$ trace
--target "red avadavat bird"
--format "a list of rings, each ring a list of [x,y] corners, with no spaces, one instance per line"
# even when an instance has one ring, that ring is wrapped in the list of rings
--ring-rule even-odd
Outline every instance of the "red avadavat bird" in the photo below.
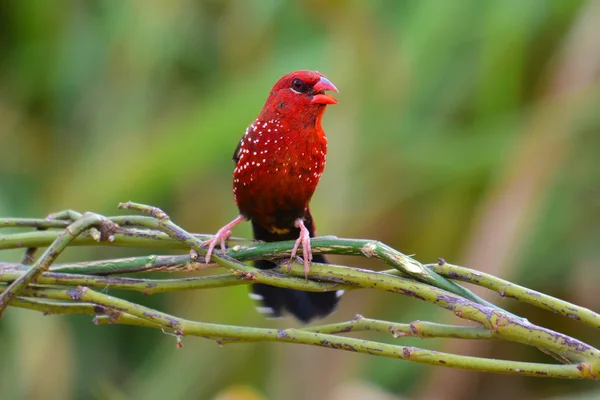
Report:
[[[259,116],[247,129],[234,153],[233,160],[236,164],[233,180],[233,193],[240,215],[218,231],[214,238],[207,242],[209,246],[206,258],[207,264],[217,243],[225,250],[225,240],[231,236],[231,229],[239,223],[247,220],[251,221],[255,238],[267,242],[296,240],[291,258],[295,258],[298,247],[302,246],[305,274],[308,275],[310,261],[326,262],[324,256],[311,254],[310,238],[315,236],[315,226],[309,208],[309,203],[325,167],[327,147],[327,140],[320,121],[327,105],[338,102],[325,91],[339,91],[323,74],[305,69],[284,75],[273,87]],[[259,311],[279,317],[286,309],[303,322],[309,322],[312,318],[326,316],[335,309],[340,292],[308,292],[255,284],[251,298],[264,302]],[[275,267],[274,263],[259,259],[255,264],[256,268],[267,269]]]

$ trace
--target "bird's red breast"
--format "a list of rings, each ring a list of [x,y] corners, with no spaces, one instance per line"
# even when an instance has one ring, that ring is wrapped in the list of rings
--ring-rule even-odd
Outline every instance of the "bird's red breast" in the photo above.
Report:
[[[283,76],[274,86],[258,118],[249,126],[239,144],[233,157],[237,164],[234,173],[233,189],[235,199],[241,214],[254,221],[270,231],[283,233],[293,227],[295,220],[302,217],[315,190],[325,167],[327,148],[327,140],[321,125],[321,119],[327,104],[336,104],[335,99],[324,92],[328,90],[338,91],[322,74],[312,71],[298,71]]]

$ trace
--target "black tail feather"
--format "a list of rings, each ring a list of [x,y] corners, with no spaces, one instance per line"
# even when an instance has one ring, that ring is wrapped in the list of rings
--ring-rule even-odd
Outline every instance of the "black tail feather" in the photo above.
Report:
[[[311,320],[318,317],[324,317],[334,311],[338,303],[339,292],[309,292],[277,287],[261,284],[253,284],[252,289],[254,294],[253,298],[262,301],[263,307],[258,310],[275,317],[280,317],[285,310],[293,315],[302,322],[307,323]],[[252,221],[254,236],[257,239],[269,242],[289,240],[296,240],[301,232],[298,228],[291,229],[288,233],[281,235],[270,232]],[[310,231],[310,236],[314,237],[315,231],[311,213],[307,210],[304,220],[305,226]],[[257,269],[270,269],[276,267],[274,263],[264,260],[258,260],[253,263]],[[326,258],[321,255],[313,255],[313,262],[326,263]]]

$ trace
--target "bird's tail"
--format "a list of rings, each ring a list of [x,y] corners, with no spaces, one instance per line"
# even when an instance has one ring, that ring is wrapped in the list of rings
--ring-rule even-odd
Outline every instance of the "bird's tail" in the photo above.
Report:
[[[253,284],[251,298],[262,302],[262,307],[257,307],[259,311],[271,317],[279,317],[286,310],[302,322],[307,323],[314,318],[326,316],[335,310],[339,298],[343,292],[309,292],[278,287],[262,284]],[[262,240],[268,242],[291,240],[296,240],[300,234],[299,228],[293,228],[288,233],[280,235],[268,231],[252,221],[253,230],[255,239]],[[314,224],[309,210],[307,209],[304,220],[304,224],[309,231],[312,238],[315,234]],[[270,269],[276,267],[274,263],[263,260],[254,261],[255,268]],[[326,263],[326,258],[321,255],[313,255],[313,262]]]

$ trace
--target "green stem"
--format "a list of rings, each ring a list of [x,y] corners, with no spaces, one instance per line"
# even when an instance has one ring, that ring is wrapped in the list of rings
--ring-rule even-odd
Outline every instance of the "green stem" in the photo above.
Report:
[[[446,278],[459,280],[490,289],[498,292],[501,296],[510,297],[568,317],[595,328],[600,328],[600,315],[588,309],[512,283],[482,272],[450,264],[430,264],[426,266]],[[203,269],[207,265],[193,261],[188,255],[168,256],[156,256],[150,256],[54,265],[51,271],[60,272],[82,274],[107,275],[140,272],[163,271],[181,271]],[[272,254],[271,244],[257,244],[252,245],[254,248],[252,258],[262,254],[266,257]],[[242,261],[249,258],[248,252],[241,254],[243,247],[237,246],[226,253]],[[168,240],[168,244],[173,242],[166,234],[149,231],[156,237],[163,237],[155,240]],[[19,268],[22,264],[12,263],[0,263],[0,268]],[[384,273],[405,276],[398,270],[388,270]],[[195,236],[200,240],[209,236]],[[43,235],[48,232],[37,232]],[[8,280],[0,277],[3,282]],[[10,279],[14,279],[11,274]]]
[[[584,343],[557,332],[537,326],[529,322],[493,308],[478,304],[438,288],[405,278],[371,271],[326,264],[314,264],[311,268],[311,277],[327,281],[333,281],[368,288],[378,289],[401,294],[434,304],[450,311],[458,316],[481,324],[496,335],[507,340],[532,346],[532,337],[536,337],[536,346],[561,357],[579,361],[592,359],[600,366],[600,351]],[[295,276],[303,276],[303,266],[294,262],[289,273]]]
[[[367,354],[407,360],[426,364],[480,371],[537,377],[547,377],[569,379],[600,379],[600,374],[597,365],[589,362],[582,362],[576,365],[559,365],[499,360],[456,355],[413,347],[380,343],[366,340],[343,337],[298,329],[274,329],[243,327],[194,322],[178,318],[125,301],[104,295],[85,288],[79,288],[77,300],[91,302],[138,318],[129,317],[113,319],[112,323],[125,323],[149,327],[158,326],[179,336],[190,335],[216,339],[222,344],[224,340],[231,341],[281,342],[311,345]],[[98,317],[95,321],[100,324],[108,322],[106,318]]]
[[[442,265],[431,265],[430,267],[448,278],[454,279],[470,283],[498,292],[500,296],[513,298],[576,320],[596,328],[600,328],[600,315],[590,310],[519,285],[510,282],[485,273],[454,265],[446,263]]]
[[[42,312],[45,315],[82,314],[95,315],[104,312],[104,308],[93,304],[87,303],[54,302],[27,298],[18,297],[11,301],[11,306]]]
[[[44,274],[67,244],[95,244],[89,236],[81,234],[94,227],[98,227],[96,240],[105,238],[103,244],[179,248],[188,248],[205,255],[206,250],[201,244],[211,236],[192,235],[170,221],[169,217],[158,208],[128,202],[120,207],[149,213],[152,217],[136,216],[112,217],[108,220],[101,216],[67,211],[52,215],[43,220],[0,219],[0,226],[24,226],[45,229],[61,228],[62,219],[77,220],[62,231],[42,231],[19,234],[0,235],[0,248],[51,246],[32,267],[25,271],[5,269],[0,275],[0,281],[11,282],[10,286],[0,285],[0,314],[9,302],[15,306],[53,313],[74,313],[95,314],[97,323],[126,323],[157,328],[179,335],[189,334],[217,339],[221,342],[279,341],[317,345],[460,368],[540,376],[599,379],[600,351],[570,337],[534,325],[488,303],[445,278],[462,280],[495,290],[504,295],[519,298],[538,306],[552,310],[569,304],[497,278],[461,267],[445,264],[427,266],[379,242],[325,237],[312,239],[314,253],[347,254],[378,258],[396,268],[390,271],[376,272],[323,264],[312,264],[310,280],[305,280],[302,265],[294,264],[290,274],[284,269],[260,270],[244,264],[241,260],[262,259],[280,259],[289,254],[294,242],[260,243],[241,240],[224,254],[218,252],[211,257],[217,264],[228,269],[231,274],[196,278],[156,280],[80,275],[93,273],[102,275],[149,270],[197,269],[203,266],[189,256],[151,257],[65,265]],[[365,287],[399,293],[432,303],[453,312],[458,316],[480,323],[478,327],[463,327],[416,321],[410,324],[400,324],[360,317],[352,321],[301,329],[278,330],[229,326],[187,321],[120,299],[93,291],[89,287],[135,290],[150,293],[235,285],[246,283],[259,283],[310,291],[325,291]],[[576,361],[579,365],[555,365],[524,363],[458,356],[403,346],[391,345],[331,335],[365,330],[392,333],[396,336],[449,337],[476,339],[503,339],[534,346],[564,361]],[[590,324],[597,314],[574,306],[560,313]],[[34,281],[38,284],[80,286],[71,290],[27,286]],[[75,275],[63,273],[67,271],[79,273]],[[40,244],[42,238],[51,242]],[[409,276],[419,281],[413,281],[404,277]]]
[[[234,275],[230,274],[174,279],[143,279],[69,274],[49,272],[42,275],[36,279],[36,283],[50,285],[86,286],[104,289],[132,290],[141,292],[145,294],[151,294],[234,286],[255,283],[263,283],[277,286],[309,291],[330,291],[344,289],[349,287],[335,283],[311,281],[291,277],[271,271],[257,270],[248,275],[244,272]],[[11,282],[20,278],[24,272],[16,271],[5,271],[0,276],[0,282]]]
[[[600,358],[600,353],[594,348],[555,332],[547,330],[511,317],[504,313],[498,312],[422,283],[399,277],[368,271],[363,271],[337,266],[314,264],[312,271],[312,276],[365,287],[376,288],[403,294],[427,301],[452,311],[459,316],[481,323],[498,337],[525,344],[534,345],[554,354],[560,354],[577,361],[593,358]],[[92,283],[98,287],[104,288],[108,285],[118,288],[125,288],[149,292],[155,292],[181,289],[182,285],[202,287],[212,287],[223,284],[221,278],[235,285],[235,281],[227,276],[218,277],[196,278],[190,281],[175,280],[155,283],[164,286],[159,288],[153,287],[153,283],[145,280],[135,280],[128,278],[115,278],[95,277],[60,274],[54,274],[38,282],[46,284],[61,284]],[[276,276],[277,270],[264,271],[259,270],[254,273],[252,282],[258,282],[297,289],[322,290],[331,290],[331,288],[323,288],[324,283],[291,278],[284,275]],[[293,265],[292,274],[302,275],[302,266]],[[538,339],[532,341],[532,335]]]
[[[175,334],[172,330],[162,327],[157,324],[141,318],[124,313],[122,313],[116,318],[111,318],[110,316],[100,315],[95,316],[93,322],[97,325],[106,325],[111,324],[128,325],[144,327],[157,329],[163,329],[171,333]]]
[[[354,320],[343,322],[304,328],[303,331],[331,334],[364,331],[373,331],[392,334],[395,338],[406,337],[433,338],[481,339],[489,339],[494,338],[494,334],[484,327],[480,326],[460,326],[434,323],[422,321],[415,321],[409,324],[396,323],[387,321],[366,318],[361,315],[357,315]]]
[[[0,317],[13,298],[18,296],[28,284],[32,282],[44,272],[48,270],[50,266],[58,256],[69,244],[72,240],[83,232],[94,226],[98,226],[106,221],[104,217],[91,213],[86,214],[65,228],[58,238],[54,242],[34,264],[28,271],[13,282],[5,291],[0,294]]]
[[[69,225],[69,221],[57,220],[40,219],[30,218],[0,218],[0,228],[6,228],[10,227],[19,228],[40,228],[49,229],[53,228],[64,229]]]
[[[97,276],[68,274],[48,272],[37,278],[35,283],[47,285],[80,286],[86,286],[103,289],[131,290],[141,292],[145,294],[151,294],[190,290],[234,286],[246,284],[250,282],[241,280],[230,274],[226,274],[211,276],[187,278],[175,279],[144,279],[113,277],[103,277]],[[7,282],[12,282],[24,274],[16,271],[11,272],[4,272],[0,277],[0,281]]]
[[[346,240],[345,246],[350,251],[360,251],[360,255],[368,257],[376,257],[391,265],[395,268],[417,280],[453,293],[470,300],[507,313],[507,312],[499,307],[480,298],[470,291],[441,276],[434,272],[428,270],[419,262],[378,241],[352,240]],[[186,244],[200,254],[205,255],[207,250],[202,247],[204,243],[172,222],[166,213],[156,207],[130,202],[118,204],[121,209],[131,209],[150,214],[157,219],[152,222],[148,221],[144,226],[151,229],[157,229],[166,233],[174,239]],[[231,271],[244,270],[241,263],[234,258],[224,255],[213,254],[211,259]],[[291,254],[295,241],[282,242],[270,243],[280,246],[285,245],[289,246],[288,250]],[[242,250],[236,245],[232,250],[238,253]],[[278,251],[274,257],[281,256],[282,251]],[[247,246],[247,248],[256,248],[255,244]],[[334,247],[339,250],[342,246],[338,244]],[[318,242],[313,245],[318,248]],[[518,317],[513,315],[514,319]]]
[[[64,264],[56,264],[50,269],[53,272],[94,275],[109,275],[128,274],[144,272],[188,272],[208,269],[218,267],[218,264],[206,264],[194,260],[188,255],[175,255],[163,256],[149,255],[151,256],[135,257],[111,260],[89,261],[85,262]]]
[[[564,355],[570,359],[581,360],[590,357],[600,357],[600,353],[595,349],[558,333],[550,331],[522,321],[504,313],[471,302],[431,286],[404,278],[370,271],[365,271],[330,265],[314,264],[310,276],[339,283],[380,289],[403,294],[433,303],[451,311],[460,316],[480,323],[498,336],[520,343],[531,344],[530,336],[534,335],[541,339],[537,346],[555,354]],[[145,292],[154,292],[176,290],[193,287],[213,287],[229,283],[236,284],[234,280],[226,276],[202,278],[194,278],[190,280],[169,280],[162,282],[155,282],[125,278],[108,278],[89,276],[70,276],[66,274],[55,274],[45,277],[41,277],[39,283],[50,284],[92,284],[99,288],[111,285],[116,288],[139,290]],[[246,266],[246,270],[234,274],[253,282],[270,284],[276,286],[307,290],[332,290],[322,283],[279,275],[277,270],[259,270]],[[301,276],[303,272],[299,265],[295,265],[290,272]]]
[[[498,308],[480,298],[470,291],[425,268],[421,263],[403,254],[380,242],[369,240],[341,239],[329,238],[312,238],[311,243],[315,254],[325,253],[330,254],[347,254],[378,258],[404,273],[418,280],[460,295],[478,303]],[[195,250],[200,254],[206,254],[206,250],[202,247],[202,243],[213,236],[207,235],[191,235],[170,221],[169,217],[161,209],[141,204],[128,202],[118,205],[124,209],[131,209],[146,213],[159,218],[130,216],[124,217],[110,217],[111,221],[122,226],[142,226],[146,228],[162,231],[175,240]],[[253,244],[243,247],[236,246],[227,253],[230,257],[242,259],[268,258],[279,257],[286,254],[290,254],[294,245],[293,241],[260,244]],[[110,243],[116,245],[148,245],[146,239],[162,241],[166,247],[172,247],[174,243],[164,243],[168,238],[146,230],[124,234],[128,230],[122,229],[115,233]],[[25,234],[0,236],[0,249],[15,246],[39,247],[44,245],[41,241],[41,235],[33,236],[39,240],[34,243],[25,243],[33,238],[29,237]],[[235,265],[232,258],[226,260],[216,254],[212,259],[220,265],[230,269]],[[52,237],[47,231],[46,239]],[[261,251],[256,253],[257,245]],[[231,254],[232,250],[238,254]],[[93,243],[89,240],[87,244]]]

